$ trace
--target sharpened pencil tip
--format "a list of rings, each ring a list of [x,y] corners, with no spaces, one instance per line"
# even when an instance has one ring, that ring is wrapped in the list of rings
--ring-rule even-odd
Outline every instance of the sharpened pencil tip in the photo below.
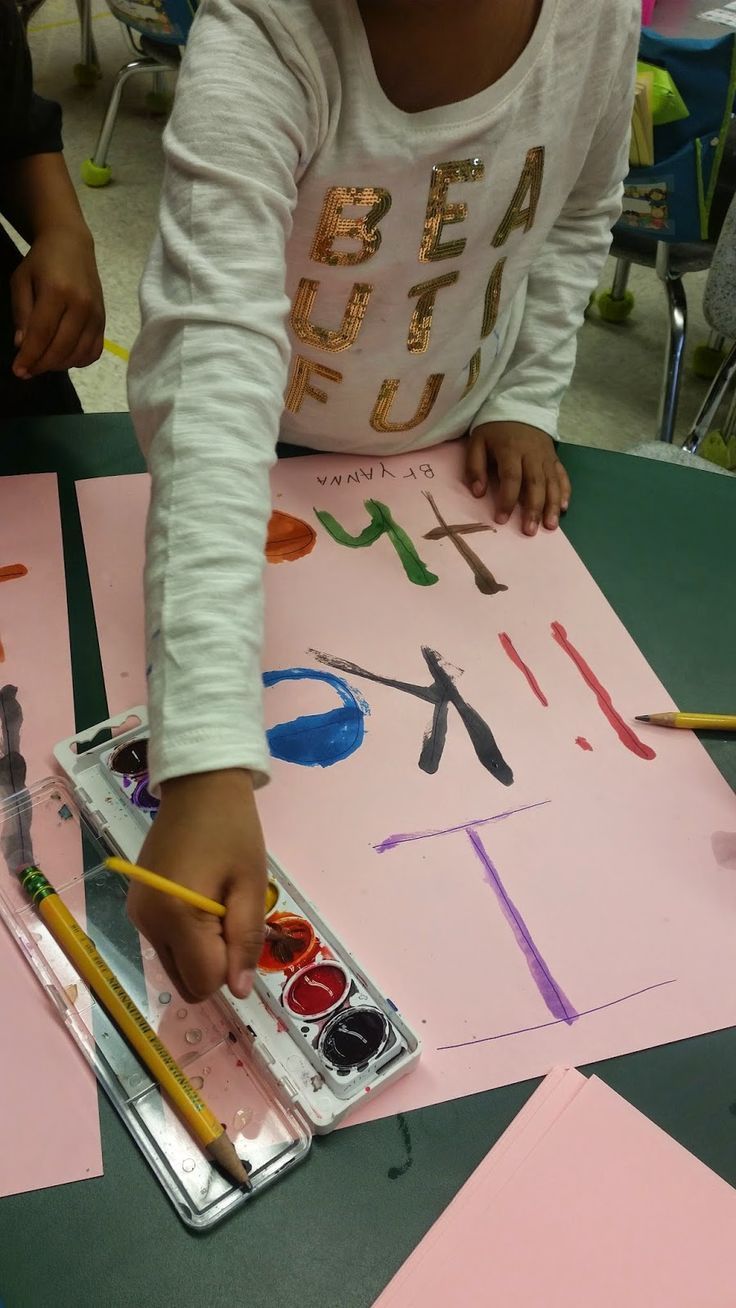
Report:
[[[636,716],[635,720],[639,722],[650,722],[650,715],[640,715]]]

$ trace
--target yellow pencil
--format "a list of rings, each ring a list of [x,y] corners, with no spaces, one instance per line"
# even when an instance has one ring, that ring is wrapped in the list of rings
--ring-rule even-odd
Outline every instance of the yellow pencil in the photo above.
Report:
[[[679,712],[668,712],[638,716],[636,720],[654,725],[671,728],[692,730],[696,731],[703,730],[736,731],[736,715],[716,714],[706,714]]]
[[[28,866],[18,872],[21,884],[58,943],[122,1033],[132,1046],[150,1073],[212,1160],[239,1184],[250,1188],[247,1172],[222,1124],[207,1106],[99,953],[42,872],[36,866]]]
[[[187,887],[142,867],[117,857],[111,857],[105,860],[105,865],[109,870],[119,873],[201,910],[222,918],[226,916],[226,909],[224,905]],[[266,912],[270,911],[275,902],[277,893],[273,883],[269,883],[266,899]],[[266,924],[265,935],[267,939],[281,939],[285,933]]]

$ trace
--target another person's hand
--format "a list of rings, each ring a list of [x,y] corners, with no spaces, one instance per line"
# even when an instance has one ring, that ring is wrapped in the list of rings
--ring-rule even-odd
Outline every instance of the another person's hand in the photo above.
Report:
[[[136,882],[130,884],[127,909],[132,920],[156,950],[174,985],[189,1002],[203,1000],[226,982],[235,997],[245,998],[250,991],[264,936],[266,882],[266,854],[249,772],[235,769],[180,778],[163,784],[161,806],[139,856],[141,865],[224,904],[228,913],[222,919]]]
[[[92,237],[83,222],[65,227],[47,228],[34,239],[27,255],[12,275],[10,283],[17,353],[13,365],[15,375],[24,380],[52,371],[64,371],[73,367],[83,367],[95,361],[102,353],[105,314],[102,290],[96,266]]]
[[[526,535],[535,535],[541,522],[551,531],[558,526],[560,514],[568,509],[571,493],[570,480],[557,455],[553,441],[544,431],[525,424],[513,422],[493,422],[479,426],[468,439],[466,455],[466,478],[474,496],[481,497],[487,493],[489,482],[489,467],[496,470],[498,481],[495,519],[500,525],[507,522],[517,502],[521,505],[522,529]]]

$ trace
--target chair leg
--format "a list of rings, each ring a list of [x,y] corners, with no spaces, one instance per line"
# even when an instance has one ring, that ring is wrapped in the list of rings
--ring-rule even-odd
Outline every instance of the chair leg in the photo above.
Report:
[[[736,378],[736,345],[734,345],[711,386],[701,406],[684,447],[689,453],[697,454],[700,446],[711,429],[722,401]]]
[[[160,71],[162,66],[159,61],[149,55],[142,55],[121,68],[116,79],[91,161],[94,167],[103,169],[106,165],[109,148],[118,112],[123,89],[130,77],[140,73],[155,74]]]
[[[75,66],[75,77],[79,85],[92,86],[100,76],[100,64],[93,33],[91,15],[91,0],[76,0],[76,5],[80,26],[80,63]]]
[[[632,263],[630,259],[620,257],[616,260],[613,281],[610,293],[610,298],[615,301],[621,301],[625,299],[627,290]]]
[[[669,306],[670,328],[665,358],[664,376],[658,418],[657,439],[671,444],[674,437],[682,372],[687,324],[687,302],[685,290],[681,277],[672,275],[669,266],[669,249],[665,242],[659,242],[657,252],[657,273],[665,287]]]

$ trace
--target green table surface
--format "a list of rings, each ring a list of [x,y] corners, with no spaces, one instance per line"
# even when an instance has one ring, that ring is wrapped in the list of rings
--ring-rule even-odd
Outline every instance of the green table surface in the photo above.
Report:
[[[103,1094],[100,1105],[105,1174],[101,1179],[11,1197],[0,1201],[0,1297],[6,1308],[163,1307],[223,1308],[297,1305],[303,1308],[367,1308],[516,1114],[537,1083],[526,1082],[344,1131],[316,1142],[309,1159],[290,1176],[211,1234],[195,1237],[183,1227]],[[576,492],[564,530],[675,700],[696,709],[733,710],[736,660],[736,481],[688,469],[567,445],[563,455]],[[106,704],[73,480],[138,471],[142,466],[126,415],[96,415],[12,424],[0,431],[0,473],[58,472],[62,509],[78,730],[104,717]],[[727,1180],[736,1185],[736,1034],[734,1029],[604,1062],[594,1069],[602,1078]],[[707,740],[707,748],[728,780],[736,785],[736,739]],[[2,1117],[2,1131],[12,1131],[12,1121]]]

